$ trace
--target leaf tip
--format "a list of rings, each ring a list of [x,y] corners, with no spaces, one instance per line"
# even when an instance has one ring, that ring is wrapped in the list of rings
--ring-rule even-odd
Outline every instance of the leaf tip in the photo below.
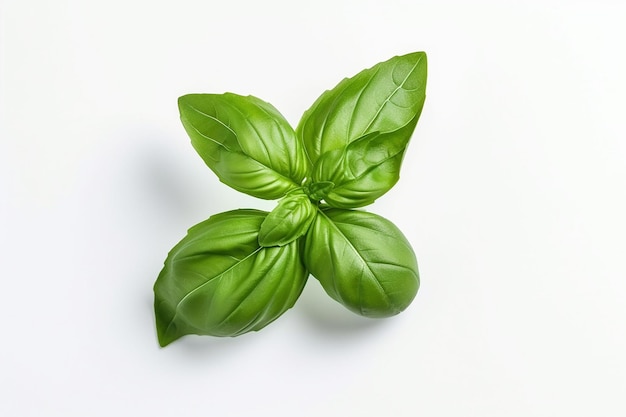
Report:
[[[178,328],[175,323],[171,321],[171,316],[164,311],[163,312],[164,304],[155,299],[154,307],[157,336],[157,339],[160,347],[165,347],[182,336],[181,332],[178,331]]]
[[[157,339],[159,344],[161,348],[165,347],[173,342],[184,335],[177,331],[177,328],[174,323],[168,326],[159,325],[157,320]]]
[[[422,71],[426,71],[427,65],[427,56],[426,52],[422,51],[413,52],[403,55],[396,57],[400,59],[405,59],[411,62],[420,67]]]
[[[412,52],[405,55],[407,57],[414,57],[420,59],[426,59],[427,57],[427,55],[425,51],[415,51],[417,52]]]

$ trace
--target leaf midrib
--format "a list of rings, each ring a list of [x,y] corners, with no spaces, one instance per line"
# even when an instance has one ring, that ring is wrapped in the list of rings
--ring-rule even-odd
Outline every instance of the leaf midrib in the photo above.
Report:
[[[365,133],[369,130],[371,126],[378,117],[380,113],[381,113],[383,109],[391,99],[403,86],[407,81],[409,77],[410,77],[417,67],[417,66],[421,61],[424,56],[420,55],[416,62],[408,73],[404,79],[385,100],[381,105],[376,113],[361,134],[362,137]]]
[[[329,216],[320,209],[318,210],[327,220],[331,225],[332,228],[338,232],[340,236],[344,239],[350,249],[356,254],[357,258],[361,260],[369,273],[369,275],[376,285],[381,291],[390,306],[397,310],[397,309],[389,296],[384,289],[384,288],[372,270],[368,262],[363,258],[359,252],[345,234]],[[359,309],[363,315],[362,296],[362,287],[363,273],[359,278],[358,288],[359,294]]]
[[[242,259],[232,265],[228,268],[221,272],[219,274],[209,278],[203,283],[199,285],[190,291],[184,296],[181,299],[174,308],[174,314],[168,325],[164,334],[167,334],[179,313],[181,304],[194,293],[201,289],[201,288],[222,276],[239,265],[258,253],[264,247],[259,247],[251,253]]]
[[[229,130],[234,135],[238,145],[240,149],[236,150],[231,149],[223,143],[205,134],[198,129],[192,122],[188,120],[190,125],[198,134],[216,144],[222,147],[229,152],[233,153],[237,153],[246,157],[253,161],[260,166],[275,173],[281,178],[297,186],[298,184],[292,179],[286,176],[282,173],[276,170],[272,167],[268,166],[249,155],[245,153],[241,147],[237,133],[235,132],[228,126],[220,120],[213,116],[207,114],[190,105],[188,105],[191,109],[197,112],[218,122]],[[254,127],[255,132],[257,132]]]

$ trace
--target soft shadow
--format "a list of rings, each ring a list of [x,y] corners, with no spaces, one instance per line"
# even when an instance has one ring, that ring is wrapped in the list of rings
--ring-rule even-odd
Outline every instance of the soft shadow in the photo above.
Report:
[[[219,362],[222,358],[240,354],[242,352],[249,351],[257,342],[255,337],[256,333],[251,333],[236,337],[221,337],[190,335],[186,335],[165,348],[171,347],[182,352],[190,361],[212,359],[210,360]]]
[[[296,304],[294,313],[299,314],[299,319],[307,325],[315,332],[319,335],[332,337],[343,336],[355,337],[355,335],[370,333],[385,326],[385,320],[368,318],[360,316],[352,312],[328,296],[324,291],[320,284],[312,277],[310,277],[302,294]]]
[[[116,181],[120,196],[124,196],[134,203],[131,209],[135,212],[142,212],[149,217],[161,219],[165,223],[183,221],[201,221],[216,213],[246,207],[258,205],[257,199],[234,190],[219,181],[218,177],[209,169],[189,144],[176,138],[142,132],[133,144],[124,161],[118,161],[114,168],[117,172]],[[186,227],[193,226],[187,223]]]
[[[196,217],[200,211],[207,212],[206,217],[220,210],[219,199],[209,197],[218,195],[220,190],[211,189],[215,182],[211,176],[215,175],[207,168],[201,170],[197,168],[203,168],[198,161],[193,161],[188,155],[179,152],[175,153],[165,145],[157,146],[144,144],[135,154],[133,169],[136,180],[135,184],[136,190],[142,198],[144,203],[165,219],[170,218],[187,218]]]

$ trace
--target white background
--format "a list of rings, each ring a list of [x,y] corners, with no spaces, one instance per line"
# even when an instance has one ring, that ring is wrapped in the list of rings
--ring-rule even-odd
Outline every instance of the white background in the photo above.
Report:
[[[626,4],[622,1],[307,1],[52,1],[0,0],[0,416],[626,416],[626,126]],[[323,90],[381,60],[417,50],[428,52],[429,76],[425,108],[406,156],[399,185],[367,209],[391,219],[406,233],[419,259],[422,287],[413,304],[403,314],[388,320],[367,320],[352,314],[326,296],[313,278],[295,307],[263,331],[232,339],[188,336],[161,350],[157,345],[152,308],[152,286],[167,253],[190,226],[218,212],[243,207],[270,209],[275,205],[236,192],[221,184],[195,153],[178,119],[176,97],[193,92],[253,94],[273,103],[293,124]]]

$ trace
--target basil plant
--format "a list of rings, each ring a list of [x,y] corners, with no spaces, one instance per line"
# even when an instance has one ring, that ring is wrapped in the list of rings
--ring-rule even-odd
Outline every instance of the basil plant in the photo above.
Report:
[[[276,108],[256,97],[231,94],[191,94],[180,97],[178,102],[182,123],[195,149],[211,170],[228,186],[257,198],[279,201],[271,212],[249,209],[240,209],[217,214],[189,229],[188,233],[170,252],[154,286],[156,323],[159,344],[165,346],[186,334],[234,336],[262,329],[292,307],[301,293],[310,274],[318,280],[328,295],[355,313],[374,318],[393,316],[407,308],[416,295],[419,285],[417,261],[408,240],[392,222],[378,215],[357,209],[372,203],[392,188],[398,180],[404,154],[424,104],[428,60],[424,51],[391,58],[340,82],[336,87],[323,93],[305,113],[295,131]]]

